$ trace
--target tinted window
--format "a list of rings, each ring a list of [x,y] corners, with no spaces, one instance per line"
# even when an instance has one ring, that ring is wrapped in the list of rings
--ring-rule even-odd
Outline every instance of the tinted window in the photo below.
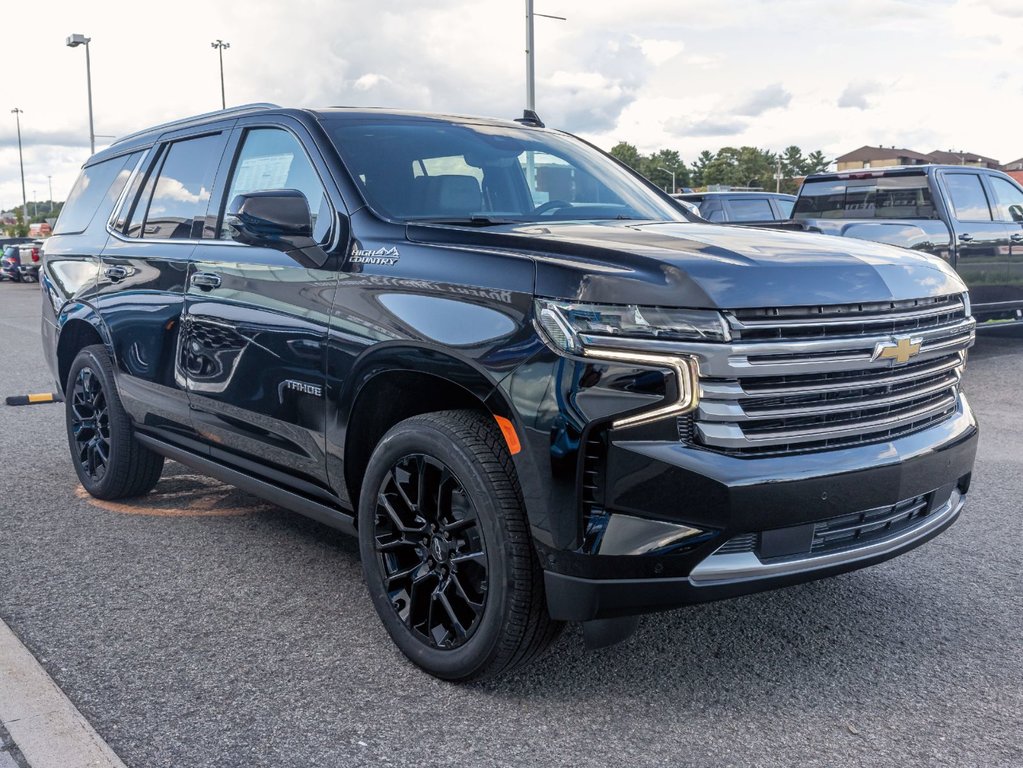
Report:
[[[144,238],[175,239],[199,239],[201,235],[213,180],[220,159],[223,141],[219,134],[175,142],[165,151],[163,163],[154,183],[147,184],[143,202],[151,192],[140,236],[136,230],[129,233]],[[133,224],[138,216],[133,216]]]
[[[975,174],[952,173],[945,175],[945,181],[956,217],[959,221],[990,221],[992,217],[988,204],[979,176]]]
[[[308,157],[297,139],[290,133],[281,129],[254,129],[246,133],[243,145],[236,161],[225,203],[228,207],[237,195],[257,191],[290,189],[300,191],[305,195],[314,224],[314,239],[323,243],[328,236],[332,222],[331,209],[322,184]],[[232,233],[222,224],[220,238],[230,239]]]
[[[804,182],[792,214],[795,219],[821,218],[842,219],[874,219],[885,218],[908,219],[935,219],[936,213],[926,175],[920,175],[882,177],[863,179],[825,179]]]
[[[778,208],[780,215],[782,219],[787,219],[791,218],[795,201],[794,199],[780,198],[775,198],[775,203]]]
[[[684,214],[652,193],[641,181],[596,150],[571,137],[551,131],[507,125],[474,125],[428,120],[374,122],[338,119],[325,121],[326,127],[350,172],[373,209],[391,219],[456,221],[479,217],[516,221],[534,221],[631,218],[684,221]]]
[[[78,233],[86,230],[100,208],[107,214],[112,209],[142,153],[135,153],[130,155],[115,158],[84,168],[77,180],[59,216],[55,229],[54,234]]]
[[[774,220],[774,213],[767,198],[737,198],[727,201],[730,221],[737,222]]]
[[[1000,221],[1013,222],[1020,219],[1014,219],[1009,209],[1011,205],[1023,207],[1023,190],[1005,179],[997,177],[989,177],[994,194],[997,217]]]

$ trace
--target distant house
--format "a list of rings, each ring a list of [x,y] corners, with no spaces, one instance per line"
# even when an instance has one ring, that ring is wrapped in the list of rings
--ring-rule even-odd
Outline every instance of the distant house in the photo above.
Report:
[[[29,237],[49,237],[52,233],[52,228],[48,223],[43,222],[41,223],[31,223],[29,226]]]
[[[837,170],[841,171],[868,168],[878,168],[907,165],[915,165],[926,164],[934,162],[929,156],[912,150],[902,148],[877,146],[865,146],[836,158]]]
[[[963,151],[955,151],[951,150],[945,151],[936,150],[929,154],[933,162],[941,164],[960,165],[996,169],[1000,169],[1001,165],[998,160],[975,153]]]
[[[1001,169],[1006,173],[1022,184],[1023,184],[1023,157],[1002,166]]]

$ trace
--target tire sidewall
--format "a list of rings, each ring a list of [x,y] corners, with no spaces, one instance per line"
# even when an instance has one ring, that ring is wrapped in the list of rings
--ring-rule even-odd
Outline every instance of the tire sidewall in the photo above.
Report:
[[[81,485],[92,495],[101,498],[107,494],[116,474],[113,468],[128,460],[126,453],[130,448],[129,438],[125,438],[127,417],[123,410],[110,371],[109,359],[105,349],[93,346],[82,349],[71,365],[65,387],[65,413],[66,431],[73,464]],[[72,407],[75,382],[80,371],[88,367],[100,380],[107,403],[110,450],[106,473],[101,480],[95,481],[85,473],[78,460],[78,451],[72,430]]]
[[[364,478],[359,509],[359,544],[365,580],[375,607],[392,639],[411,660],[436,676],[454,680],[467,678],[485,667],[499,650],[508,613],[513,589],[508,538],[501,525],[502,511],[494,499],[490,482],[456,437],[425,421],[413,425],[399,424],[384,437],[374,451]],[[483,616],[471,638],[458,648],[443,650],[431,648],[413,635],[398,616],[385,589],[374,542],[374,528],[378,493],[388,471],[401,458],[411,454],[426,454],[444,463],[456,477],[468,495],[476,511],[488,560],[488,594]]]

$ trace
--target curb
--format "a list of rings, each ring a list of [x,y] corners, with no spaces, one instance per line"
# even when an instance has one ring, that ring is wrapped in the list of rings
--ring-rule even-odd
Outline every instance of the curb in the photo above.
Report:
[[[0,721],[31,768],[127,768],[96,732],[4,622],[0,620]]]

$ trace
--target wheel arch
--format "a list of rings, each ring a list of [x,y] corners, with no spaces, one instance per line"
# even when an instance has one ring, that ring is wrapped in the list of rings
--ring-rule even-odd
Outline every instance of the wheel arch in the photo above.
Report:
[[[498,384],[508,371],[496,376],[472,361],[454,356],[445,350],[401,344],[376,347],[370,355],[358,360],[349,379],[351,383],[339,406],[339,421],[343,422],[343,482],[352,503],[357,509],[364,473],[373,450],[385,433],[397,423],[417,415],[444,410],[470,409],[508,420],[518,436],[522,435],[519,419]]]
[[[103,322],[95,308],[83,303],[74,303],[66,306],[61,310],[57,318],[57,333],[56,356],[58,379],[58,384],[63,394],[66,385],[67,377],[74,359],[82,348],[95,344],[104,344],[112,356],[113,348],[109,330]]]

